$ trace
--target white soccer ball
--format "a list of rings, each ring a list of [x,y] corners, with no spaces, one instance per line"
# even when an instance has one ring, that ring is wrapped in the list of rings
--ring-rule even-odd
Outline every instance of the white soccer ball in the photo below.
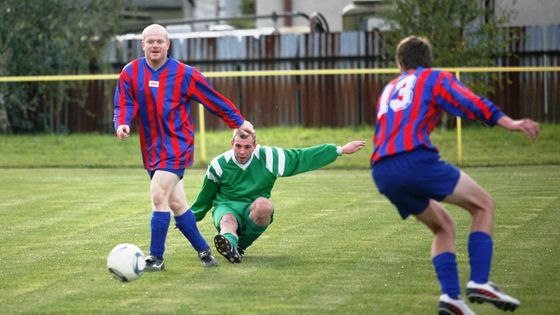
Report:
[[[140,248],[135,245],[125,243],[118,245],[112,249],[107,259],[107,266],[110,273],[116,278],[123,282],[129,282],[135,280],[140,277],[145,267],[145,260],[144,255]]]

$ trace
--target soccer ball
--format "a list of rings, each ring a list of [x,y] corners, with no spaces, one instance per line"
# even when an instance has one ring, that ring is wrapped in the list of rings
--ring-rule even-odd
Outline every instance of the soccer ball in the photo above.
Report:
[[[118,245],[112,249],[107,259],[107,266],[109,271],[114,277],[123,282],[129,282],[135,280],[140,277],[145,267],[144,255],[140,248],[135,245],[126,243]]]

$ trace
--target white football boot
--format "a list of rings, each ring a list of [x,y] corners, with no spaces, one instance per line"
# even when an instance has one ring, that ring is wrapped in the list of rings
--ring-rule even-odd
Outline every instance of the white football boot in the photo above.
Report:
[[[494,283],[490,282],[483,284],[478,284],[470,280],[467,285],[467,290],[466,290],[468,299],[472,302],[480,303],[487,302],[494,304],[498,308],[505,311],[512,311],[512,312],[518,308],[520,304],[520,301],[508,295],[499,289]]]
[[[466,304],[463,299],[454,299],[450,297],[446,294],[442,294],[439,299],[439,303],[438,312],[439,315],[476,315]]]

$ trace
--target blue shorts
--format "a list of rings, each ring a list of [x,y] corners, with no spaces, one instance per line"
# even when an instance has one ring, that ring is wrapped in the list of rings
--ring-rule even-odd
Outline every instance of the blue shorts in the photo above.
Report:
[[[153,177],[154,173],[158,170],[170,172],[175,174],[181,179],[183,179],[185,169],[158,169],[154,170],[147,170],[148,174],[151,180]]]
[[[460,175],[460,170],[456,167],[446,162],[439,159],[439,154],[434,151],[422,149],[399,154],[384,159],[374,164],[372,171],[372,177],[378,188],[379,192],[386,196],[397,208],[402,218],[405,219],[411,214],[415,215],[421,213],[427,208],[430,199],[441,201],[448,195],[452,194],[458,182]]]

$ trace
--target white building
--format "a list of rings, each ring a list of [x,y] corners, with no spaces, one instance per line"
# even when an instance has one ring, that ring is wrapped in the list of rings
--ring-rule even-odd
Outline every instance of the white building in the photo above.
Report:
[[[510,24],[512,26],[525,26],[548,25],[560,25],[560,1],[558,0],[495,0],[496,7],[501,8],[512,8],[517,12],[516,16],[512,17]]]
[[[273,12],[301,12],[307,14],[314,12],[319,12],[325,17],[329,25],[330,31],[339,32],[343,30],[343,13],[353,5],[357,6],[362,5],[381,4],[383,0],[373,0],[375,1],[361,0],[356,1],[348,0],[255,0],[256,4],[256,15],[263,15],[270,14]],[[490,7],[498,8],[510,8],[518,13],[511,19],[510,26],[516,26],[551,25],[560,25],[560,0],[483,0],[482,3]],[[294,18],[291,25],[286,25],[286,19],[280,20],[280,27],[285,26],[292,26],[296,27],[309,26],[309,22],[302,18]],[[267,27],[274,26],[272,20],[257,20],[257,27]]]

